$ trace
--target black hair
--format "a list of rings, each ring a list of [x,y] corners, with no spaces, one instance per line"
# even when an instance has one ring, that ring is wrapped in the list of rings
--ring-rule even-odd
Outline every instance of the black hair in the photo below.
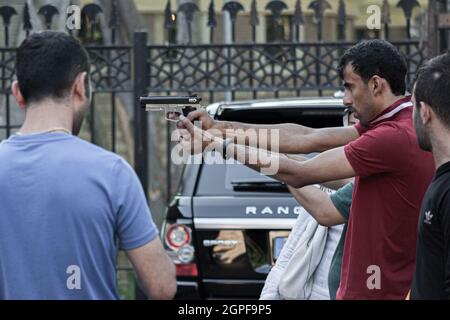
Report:
[[[407,66],[405,58],[402,55],[392,44],[384,40],[375,39],[360,42],[346,51],[342,57],[338,68],[341,79],[343,79],[344,70],[348,64],[352,64],[354,72],[360,76],[366,84],[370,78],[376,75],[384,79],[389,83],[391,90],[394,95],[404,95],[406,90],[406,82]]]
[[[417,72],[415,88],[415,98],[416,106],[420,109],[420,102],[423,102],[429,105],[446,127],[450,128],[450,53],[447,53],[434,58],[425,63]]]
[[[88,54],[78,40],[71,36],[62,32],[46,31],[44,32],[34,33],[24,40],[18,49],[16,60],[16,72],[20,90],[26,102],[38,102],[45,98],[50,98],[57,99],[66,97],[77,76],[83,72],[87,72],[89,76],[90,66]],[[86,96],[89,96],[89,77],[87,75],[85,84],[86,88]]]

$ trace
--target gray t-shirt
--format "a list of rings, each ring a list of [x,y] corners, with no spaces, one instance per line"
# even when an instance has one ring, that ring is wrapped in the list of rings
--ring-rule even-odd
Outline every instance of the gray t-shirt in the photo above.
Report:
[[[158,236],[158,230],[154,224],[141,186],[133,169],[120,157],[73,136],[60,133],[49,133],[21,136],[16,135],[0,143],[0,299],[87,300],[107,300],[119,298],[116,283],[116,260],[118,248],[130,250],[143,246]]]

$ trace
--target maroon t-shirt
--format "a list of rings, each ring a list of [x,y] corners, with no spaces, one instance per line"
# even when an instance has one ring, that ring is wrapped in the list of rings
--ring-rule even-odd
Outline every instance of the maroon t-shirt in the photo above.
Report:
[[[337,299],[404,299],[410,289],[415,265],[418,217],[423,197],[435,171],[434,162],[431,153],[422,151],[418,145],[412,119],[412,104],[409,97],[398,101],[384,111],[371,121],[369,128],[364,128],[360,125],[355,126],[362,136],[345,147],[345,154],[357,175],[344,249],[340,287],[337,294]]]

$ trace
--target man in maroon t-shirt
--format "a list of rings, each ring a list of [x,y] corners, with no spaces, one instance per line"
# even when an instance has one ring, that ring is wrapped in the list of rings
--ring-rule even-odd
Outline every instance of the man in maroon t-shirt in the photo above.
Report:
[[[355,183],[351,212],[345,244],[340,287],[337,294],[337,299],[377,298],[382,299],[397,299],[405,297],[410,287],[414,269],[417,234],[417,225],[420,202],[431,180],[434,167],[429,155],[419,150],[415,133],[412,123],[412,104],[409,97],[395,102],[372,120],[367,128],[356,125],[361,137],[347,145],[344,149],[346,157],[357,175]]]
[[[279,169],[273,177],[297,188],[312,184],[352,177],[356,177],[353,201],[345,244],[340,288],[337,295],[337,299],[404,299],[411,285],[415,259],[418,214],[423,196],[433,176],[434,166],[431,154],[423,151],[418,147],[412,120],[412,104],[409,97],[405,97],[406,62],[394,46],[383,40],[373,40],[360,43],[346,51],[341,60],[340,69],[345,89],[344,104],[353,110],[361,124],[351,128],[336,128],[314,129],[291,124],[273,126],[251,125],[241,123],[213,121],[205,112],[195,112],[180,121],[178,128],[188,130],[190,134],[181,134],[183,144],[191,139],[201,140],[204,148],[215,148],[227,158],[232,157],[252,168],[263,172],[267,164],[264,159],[258,158],[262,150],[236,144],[236,141],[246,141],[245,130],[251,129],[261,133],[261,129],[277,129],[279,136],[278,150],[282,153],[305,153],[325,151],[313,159],[301,162],[273,153],[265,153],[272,163],[277,163]],[[215,137],[194,126],[192,120],[201,120],[202,128],[219,130],[221,135]],[[269,135],[267,146],[269,150],[274,148]],[[232,132],[232,139],[223,139],[222,134],[229,138]],[[345,222],[343,218],[335,224]]]

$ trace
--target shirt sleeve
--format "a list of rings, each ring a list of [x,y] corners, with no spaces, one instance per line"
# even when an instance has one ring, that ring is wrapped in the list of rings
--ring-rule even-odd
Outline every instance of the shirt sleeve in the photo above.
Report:
[[[441,219],[441,225],[443,234],[444,244],[444,266],[445,278],[444,289],[447,299],[450,299],[450,189],[443,197],[439,206],[439,215]]]
[[[134,170],[122,158],[116,163],[115,170],[115,174],[116,180],[114,201],[116,202],[116,226],[119,239],[119,245],[122,250],[132,250],[143,246],[156,238],[159,232],[153,221],[141,184]]]
[[[349,220],[351,204],[352,202],[352,198],[354,186],[354,182],[351,182],[341,188],[329,196],[332,202],[340,214],[347,220]]]
[[[410,142],[404,130],[394,124],[384,124],[364,133],[362,136],[345,146],[344,150],[348,160],[358,176],[364,177],[381,173],[393,173],[408,169],[406,165],[410,162],[409,158]]]

